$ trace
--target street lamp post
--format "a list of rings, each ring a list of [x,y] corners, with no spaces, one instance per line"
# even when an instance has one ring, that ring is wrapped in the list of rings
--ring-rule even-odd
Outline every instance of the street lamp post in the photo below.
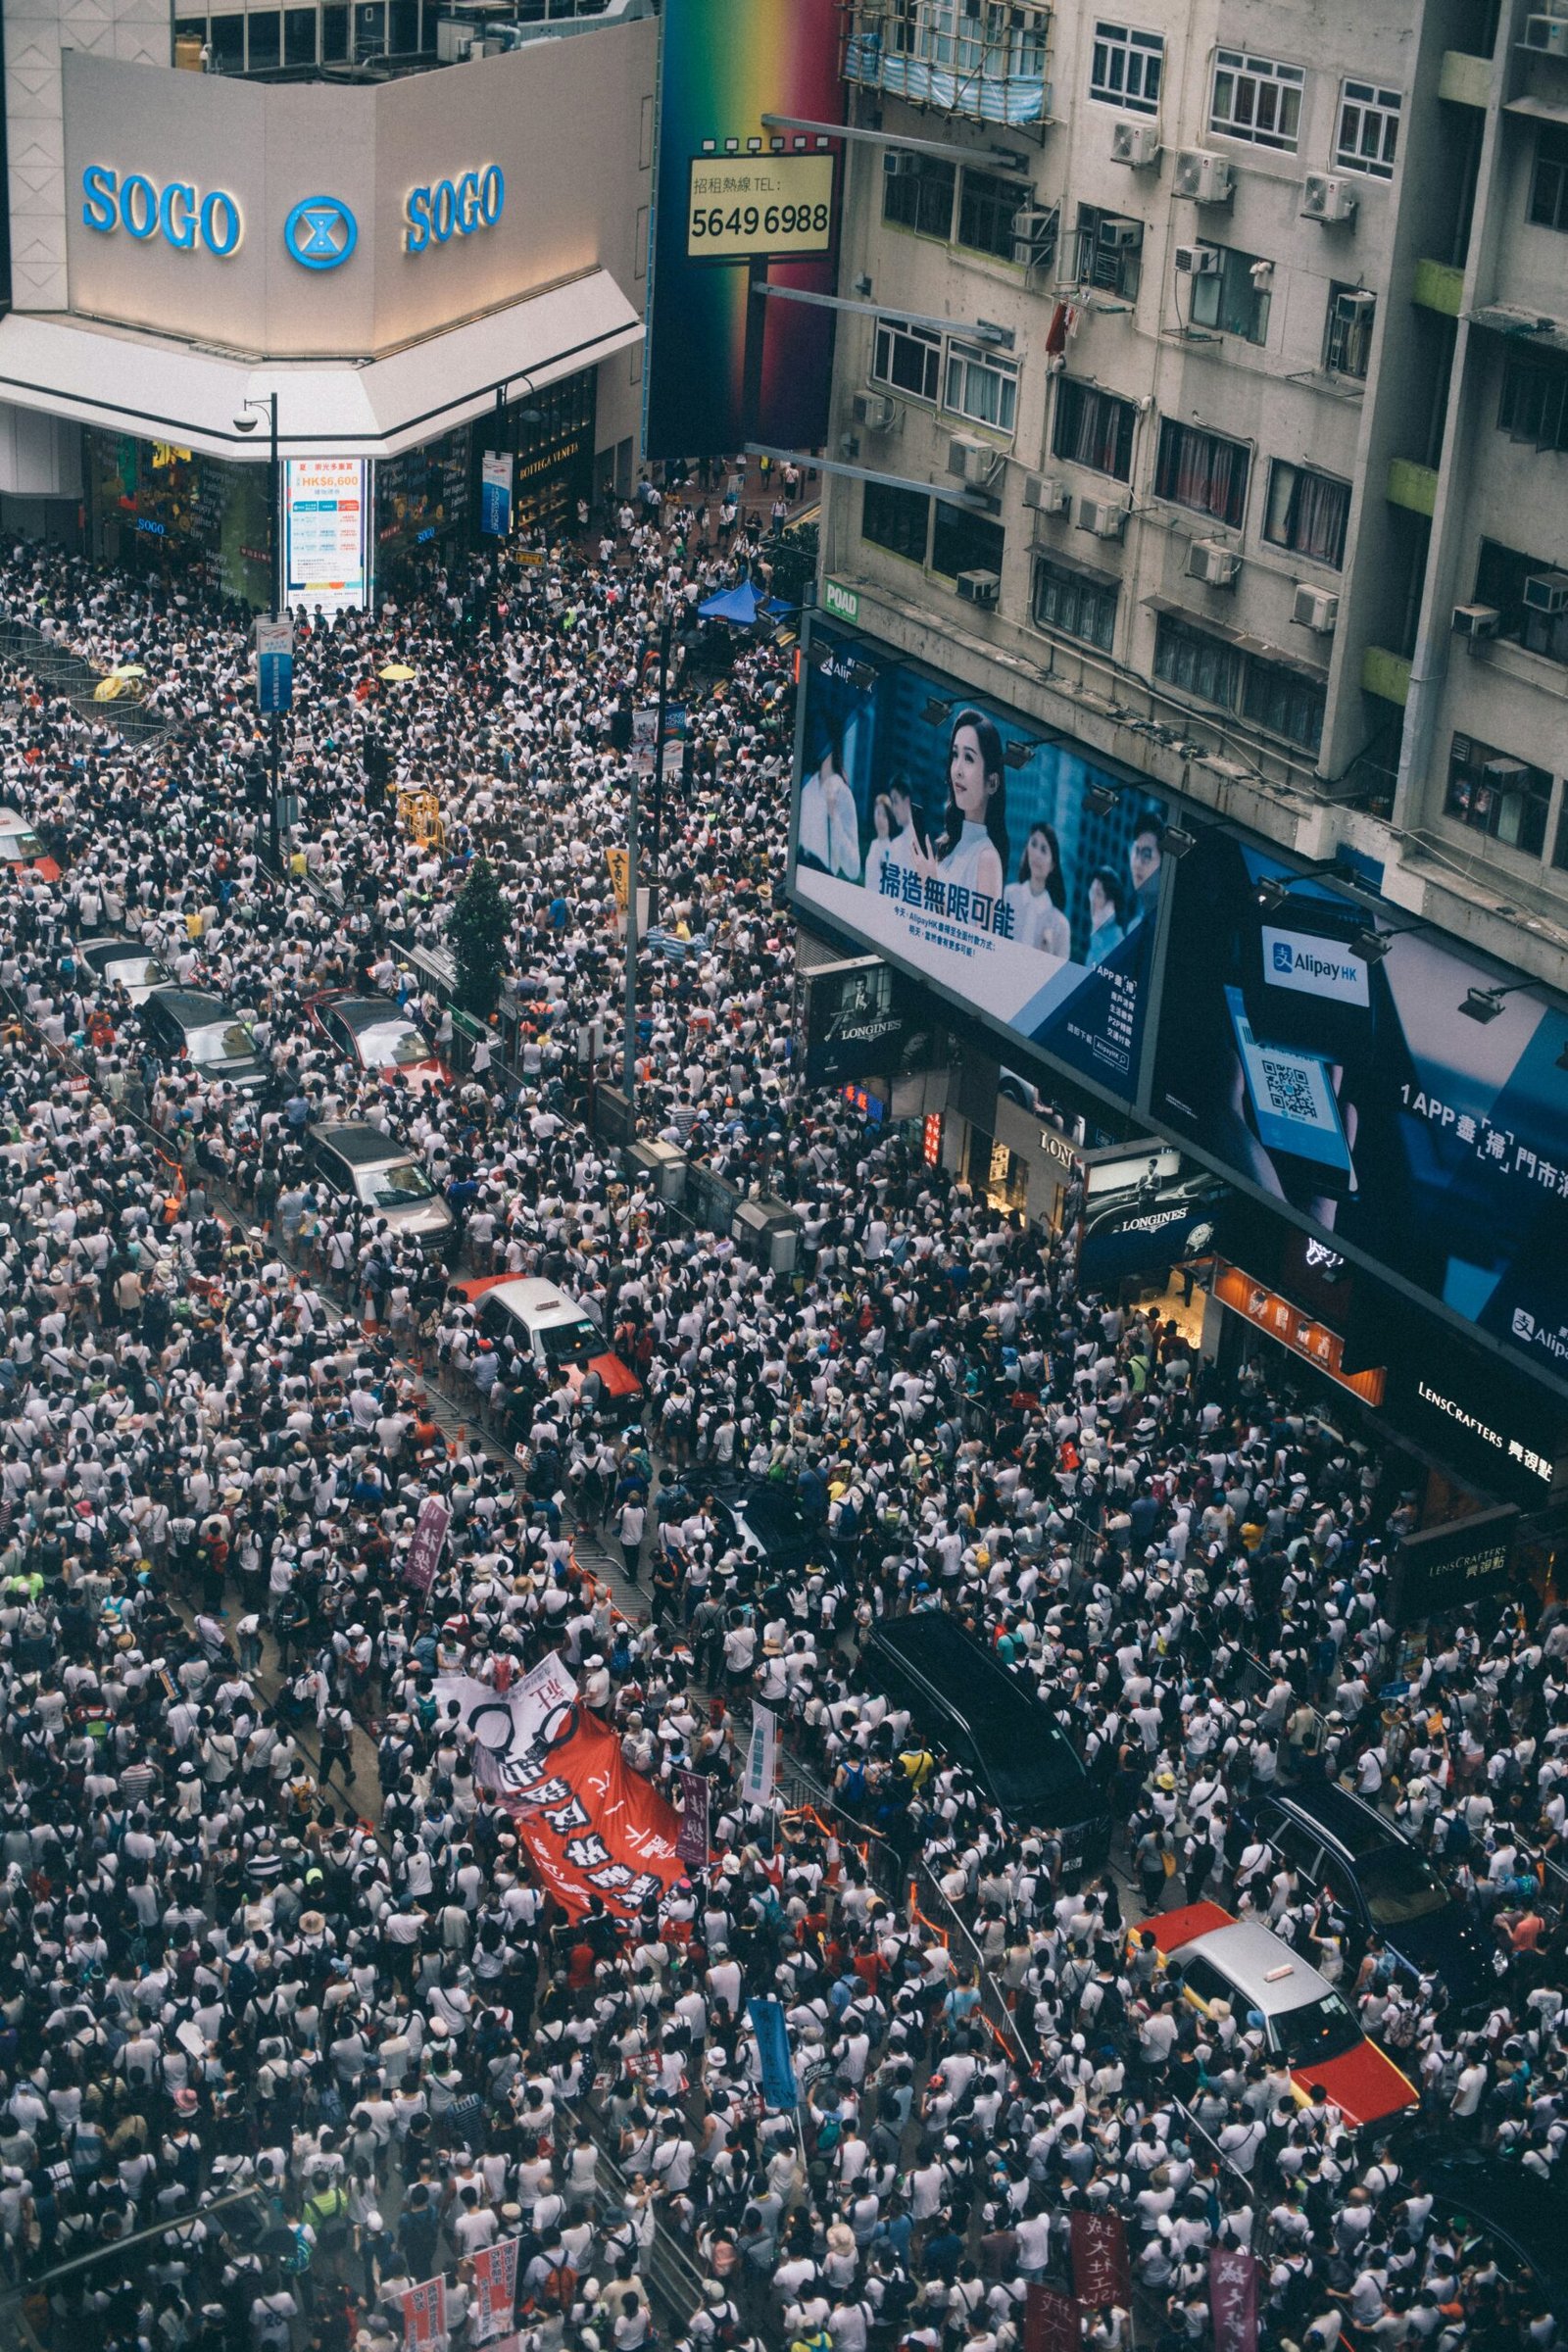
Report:
[[[270,618],[275,622],[282,618],[283,591],[283,548],[280,512],[281,498],[278,440],[278,395],[275,388],[267,395],[244,400],[241,415],[234,417],[235,428],[246,433],[255,429],[255,414],[268,415],[270,441],[269,480],[270,519]],[[270,720],[268,858],[275,874],[281,872],[279,787],[281,713],[274,709]]]

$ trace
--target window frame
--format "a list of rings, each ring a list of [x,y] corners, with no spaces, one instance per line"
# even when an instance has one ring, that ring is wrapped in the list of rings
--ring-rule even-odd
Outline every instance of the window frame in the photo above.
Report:
[[[941,408],[944,414],[960,416],[1010,440],[1015,432],[1019,371],[1017,366],[1000,361],[992,353],[956,338],[948,338],[943,347],[941,384]],[[997,416],[991,416],[954,397],[954,369],[960,370],[965,388],[972,373],[995,378],[999,389]]]
[[[1089,92],[1090,100],[1120,111],[1150,117],[1158,115],[1164,74],[1165,35],[1097,18],[1092,28]],[[1101,76],[1101,57],[1103,49],[1106,63],[1119,55],[1124,70],[1120,88]],[[1152,65],[1154,87],[1152,93],[1147,89],[1148,68]],[[1137,66],[1138,90],[1134,94],[1132,69]]]
[[[1443,806],[1445,817],[1524,857],[1540,860],[1544,857],[1554,778],[1550,772],[1527,761],[1518,761],[1530,781],[1516,795],[1486,784],[1484,770],[1489,762],[1516,760],[1516,755],[1481,741],[1461,729],[1451,735]],[[1509,838],[1500,828],[1510,809],[1516,807],[1522,815],[1533,814],[1535,839]],[[1484,806],[1492,795],[1494,806]]]
[[[1064,373],[1058,376],[1053,406],[1052,436],[1052,456],[1111,480],[1130,484],[1132,477],[1134,436],[1138,415],[1135,402]],[[1075,419],[1081,403],[1107,404],[1115,410],[1116,456],[1120,457],[1125,442],[1125,469],[1101,466],[1062,446],[1070,414]],[[1073,439],[1080,438],[1075,429]]]
[[[1526,577],[1563,567],[1483,536],[1478,550],[1474,601],[1495,608],[1501,615],[1498,635],[1559,667],[1568,667],[1568,614],[1553,618],[1534,612],[1523,604],[1522,585]]]
[[[935,408],[939,405],[943,385],[945,339],[940,330],[880,317],[874,321],[870,379],[906,398],[921,402]],[[922,376],[929,375],[930,389],[916,390],[884,367],[884,339],[887,344],[886,356],[891,362],[901,344],[921,353]]]
[[[859,534],[862,541],[901,561],[912,563],[924,569],[928,557],[931,535],[931,509],[934,502],[929,495],[884,483],[867,482],[863,484]],[[879,536],[867,526],[867,514],[873,501],[907,501],[912,520],[912,509],[918,503],[924,510],[917,553],[912,542],[902,544],[894,536]]]
[[[1035,191],[1029,182],[965,165],[962,170],[951,239],[961,250],[1014,266],[1015,246],[1011,225],[1016,215],[1032,206]],[[985,241],[965,232],[969,226],[978,224],[970,213],[971,202],[977,214],[989,214],[997,241]]]
[[[1350,481],[1305,464],[1276,458],[1270,460],[1264,500],[1261,535],[1265,543],[1276,546],[1299,560],[1338,571],[1343,570],[1353,485]],[[1294,500],[1296,489],[1302,480],[1320,483],[1344,494],[1339,519],[1338,552],[1333,555],[1319,554],[1290,536],[1288,527],[1280,532],[1271,527],[1282,491],[1288,504]]]
[[[1227,529],[1240,532],[1245,527],[1248,498],[1250,487],[1253,444],[1200,425],[1162,414],[1156,447],[1153,485],[1153,497],[1188,512],[1198,514]],[[1191,439],[1221,446],[1241,454],[1238,488],[1234,489],[1222,511],[1209,502],[1183,497],[1169,485],[1181,471],[1181,445]],[[1212,452],[1206,469],[1212,470]]]
[[[1243,50],[1217,49],[1209,88],[1207,126],[1212,133],[1273,152],[1292,154],[1298,153],[1306,70],[1284,61],[1254,57]],[[1236,111],[1236,98],[1244,87],[1249,91],[1250,120],[1243,120]],[[1220,115],[1220,87],[1222,80],[1230,84],[1230,107],[1227,116]],[[1273,103],[1267,110],[1274,120],[1263,125],[1259,120],[1259,99],[1272,96]],[[1286,115],[1294,116],[1288,131],[1279,125]]]
[[[990,569],[1003,576],[1005,551],[1005,528],[992,517],[944,500],[933,500],[933,514],[927,567],[934,575],[955,581],[963,570]],[[980,544],[956,550],[946,544],[956,532],[974,532]],[[989,535],[995,534],[994,546]]]
[[[1363,384],[1368,380],[1371,346],[1377,316],[1377,297],[1374,289],[1331,281],[1325,319],[1323,362],[1324,372],[1344,381]],[[1336,362],[1336,333],[1342,322],[1347,337],[1355,331],[1365,331],[1364,365],[1358,371]],[[1347,298],[1368,292],[1374,296],[1370,311],[1358,307],[1354,314],[1339,309]]]
[[[1402,92],[1357,78],[1346,77],[1341,83],[1334,146],[1335,168],[1387,181],[1392,180],[1396,168],[1397,140],[1402,112]],[[1375,154],[1367,154],[1365,140],[1368,123],[1381,125]]]
[[[1568,451],[1568,364],[1549,365],[1535,358],[1516,357],[1504,352],[1496,425],[1516,444],[1544,453]],[[1533,424],[1520,418],[1520,407],[1538,399],[1540,406]]]
[[[1222,258],[1220,271],[1191,278],[1188,324],[1204,327],[1261,349],[1266,348],[1271,309],[1271,284],[1259,288],[1250,275],[1254,267],[1268,258],[1241,252],[1238,248],[1215,245]],[[1249,303],[1252,306],[1252,325],[1257,331],[1231,323],[1227,305]],[[1200,316],[1200,305],[1212,299],[1213,317]]]
[[[1073,234],[1075,245],[1071,282],[1109,293],[1134,303],[1140,290],[1144,241],[1142,233],[1136,246],[1108,248],[1101,242],[1101,233],[1106,222],[1128,222],[1146,232],[1147,224],[1133,216],[1105,207],[1079,202]]]
[[[884,224],[907,229],[909,233],[930,237],[947,244],[952,241],[954,217],[957,199],[958,168],[954,162],[916,154],[916,171],[894,177],[884,174],[882,220]],[[935,199],[930,207],[932,218],[926,219],[928,192],[935,190],[945,179],[947,188],[946,218],[940,226],[935,224]],[[904,201],[901,191],[908,189],[911,217],[906,220],[894,208]]]
[[[1157,613],[1152,674],[1158,683],[1200,705],[1224,711],[1244,723],[1314,757],[1320,752],[1326,706],[1326,683],[1251,655],[1180,614]],[[1315,702],[1315,724],[1301,732],[1271,724],[1258,710],[1269,693],[1284,696],[1291,693]],[[1189,648],[1194,667],[1200,662],[1209,665],[1214,684],[1224,686],[1224,692],[1207,692],[1204,686],[1172,674],[1169,656],[1184,647]]]
[[[1108,656],[1113,653],[1116,622],[1119,616],[1120,584],[1099,579],[1044,554],[1037,554],[1031,582],[1030,614],[1033,626],[1089,646]],[[1080,600],[1075,618],[1063,618],[1059,612],[1043,612],[1043,589],[1049,588],[1063,596]],[[1090,603],[1109,611],[1095,613],[1103,625],[1103,635],[1097,634],[1093,628],[1075,624],[1083,618],[1082,607]]]

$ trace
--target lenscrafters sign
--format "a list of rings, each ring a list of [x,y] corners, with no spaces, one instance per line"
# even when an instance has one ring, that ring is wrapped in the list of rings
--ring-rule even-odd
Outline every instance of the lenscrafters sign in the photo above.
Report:
[[[891,1074],[899,1068],[911,1028],[910,992],[888,965],[872,956],[803,969],[799,972],[798,1034],[802,1040],[807,1083],[813,1085],[844,1084]]]
[[[1516,1506],[1506,1505],[1404,1538],[1396,1558],[1393,1619],[1398,1629],[1431,1617],[1458,1611],[1485,1597],[1498,1595],[1507,1589],[1512,1569],[1514,1537],[1519,1515]]]

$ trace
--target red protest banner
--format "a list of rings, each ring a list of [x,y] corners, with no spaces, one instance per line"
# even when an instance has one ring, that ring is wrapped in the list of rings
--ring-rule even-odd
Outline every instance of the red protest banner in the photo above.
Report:
[[[1072,2298],[1038,2281],[1031,2281],[1026,2285],[1024,2337],[1024,2352],[1080,2352],[1082,2333],[1078,2308]]]
[[[470,2342],[483,2344],[512,2330],[514,2317],[519,2238],[514,2236],[480,2250],[473,2258],[473,2281],[474,2303],[469,2325]]]
[[[1130,2269],[1122,2219],[1116,2212],[1073,2212],[1070,2219],[1073,2292],[1079,2303],[1090,2310],[1115,2304],[1130,2305],[1131,2296]]]
[[[1257,2262],[1246,2248],[1214,2246],[1209,2255],[1209,2298],[1215,2352],[1257,2352]]]
[[[435,1579],[447,1539],[451,1516],[449,1507],[438,1496],[428,1495],[420,1505],[403,1570],[404,1584],[422,1594],[428,1592]]]
[[[407,2290],[401,2297],[405,2329],[405,2352],[419,2352],[445,2338],[447,2331],[445,2276],[438,2276]]]
[[[625,1764],[618,1740],[574,1703],[561,1732],[543,1750],[536,1746],[525,1760],[512,1759],[498,1791],[540,1882],[574,1921],[585,1914],[590,1896],[597,1895],[612,1918],[633,1920],[650,1894],[660,1898],[688,1869],[677,1850],[678,1819],[666,1799]]]

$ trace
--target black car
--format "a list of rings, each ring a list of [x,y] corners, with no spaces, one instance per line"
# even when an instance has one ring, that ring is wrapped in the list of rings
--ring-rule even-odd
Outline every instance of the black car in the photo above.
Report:
[[[1393,2145],[1407,2180],[1420,2178],[1434,2196],[1436,2220],[1461,2229],[1461,2259],[1472,2260],[1467,2239],[1478,2230],[1486,2242],[1475,2250],[1476,2256],[1497,2255],[1504,2271],[1528,2271],[1557,2309],[1568,2308],[1568,2235],[1564,2232],[1562,2188],[1478,2145],[1457,2145],[1452,2138],[1415,2125],[1407,2134],[1396,2134]]]
[[[257,1050],[253,1034],[245,1018],[214,994],[173,987],[156,988],[140,1007],[139,1018],[143,1034],[163,1058],[172,1064],[184,1059],[207,1079],[228,1081],[244,1094],[265,1094],[271,1081],[271,1071]]]
[[[710,1499],[721,1549],[732,1545],[776,1576],[797,1575],[813,1557],[822,1555],[823,1540],[805,1515],[791,1489],[772,1481],[748,1481],[712,1490],[702,1490],[700,1474],[692,1490]]]
[[[1488,1947],[1463,1907],[1417,1846],[1390,1820],[1361,1797],[1326,1782],[1280,1790],[1260,1800],[1254,1816],[1259,1834],[1313,1890],[1327,1889],[1349,1922],[1357,1955],[1376,1937],[1406,1976],[1439,1978],[1452,2005],[1461,2012],[1491,2004],[1499,1984]]]
[[[1068,1735],[1056,1719],[987,1646],[945,1611],[917,1611],[875,1629],[860,1662],[867,1681],[904,1708],[924,1738],[966,1766],[1006,1818],[1020,1831],[1051,1831],[1061,1842],[1063,1867],[1072,1873],[1100,1865],[1109,1848],[1110,1822],[1103,1787],[1092,1777]]]

